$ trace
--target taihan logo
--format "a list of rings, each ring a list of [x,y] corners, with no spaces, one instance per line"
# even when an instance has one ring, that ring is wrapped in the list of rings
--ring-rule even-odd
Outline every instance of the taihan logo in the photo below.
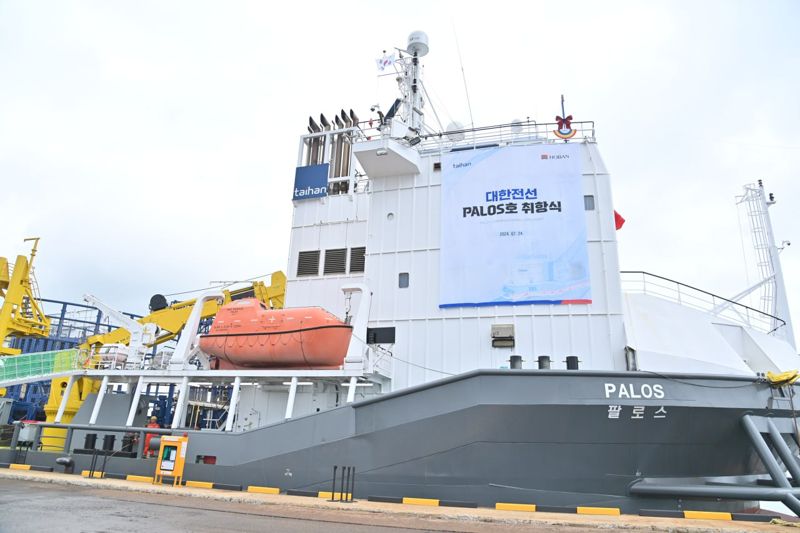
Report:
[[[541,154],[541,160],[546,160],[569,159],[570,158],[569,154]]]

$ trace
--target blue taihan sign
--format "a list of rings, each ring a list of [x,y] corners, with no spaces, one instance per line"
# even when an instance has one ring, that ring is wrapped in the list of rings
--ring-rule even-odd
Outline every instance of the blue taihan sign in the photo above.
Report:
[[[329,164],[324,164],[299,167],[296,168],[293,196],[293,200],[303,200],[327,196],[327,188],[329,168]]]

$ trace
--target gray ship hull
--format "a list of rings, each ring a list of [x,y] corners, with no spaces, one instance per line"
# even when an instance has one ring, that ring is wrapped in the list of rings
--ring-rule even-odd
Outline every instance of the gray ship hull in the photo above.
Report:
[[[469,373],[289,421],[241,433],[190,431],[185,479],[317,491],[331,491],[333,465],[356,467],[355,497],[374,496],[415,497],[472,502],[489,507],[498,502],[533,503],[542,506],[585,506],[618,507],[627,512],[649,509],[743,510],[759,506],[757,501],[633,496],[629,488],[634,482],[707,484],[752,482],[767,472],[741,423],[744,415],[773,418],[784,433],[792,433],[792,411],[788,400],[767,384],[748,378],[653,374],[638,372],[545,371],[488,371]],[[104,469],[108,472],[152,475],[155,461],[112,457]],[[52,466],[58,454],[30,451],[26,462]],[[78,469],[88,467],[88,457],[76,455]],[[214,456],[216,465],[196,463],[204,457]]]

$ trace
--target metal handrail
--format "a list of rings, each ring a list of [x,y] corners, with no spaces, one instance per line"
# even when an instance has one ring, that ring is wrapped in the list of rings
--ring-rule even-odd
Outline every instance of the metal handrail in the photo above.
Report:
[[[642,293],[647,293],[666,298],[667,295],[647,290],[648,283],[647,278],[655,278],[675,285],[677,297],[671,299],[681,305],[703,310],[711,313],[715,316],[721,316],[722,312],[716,312],[715,308],[719,307],[719,303],[725,303],[727,307],[733,308],[736,315],[740,317],[742,311],[747,320],[737,319],[736,317],[726,316],[724,318],[756,328],[770,334],[785,326],[786,322],[780,318],[765,312],[696,287],[662,276],[643,271],[620,271],[620,275],[640,275],[642,279],[637,281],[642,283]],[[681,293],[681,288],[696,292],[711,298],[711,308],[707,309],[700,305],[693,305],[686,299],[693,299],[703,302],[703,300],[686,292]],[[654,287],[670,290],[670,288],[653,282]],[[765,323],[770,325],[764,327]],[[778,326],[773,327],[777,322]]]

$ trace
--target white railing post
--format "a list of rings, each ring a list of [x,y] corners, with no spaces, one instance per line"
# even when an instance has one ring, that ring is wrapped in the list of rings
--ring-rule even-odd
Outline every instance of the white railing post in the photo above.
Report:
[[[184,376],[181,381],[172,421],[171,428],[175,429],[179,428],[183,420],[185,405],[187,404],[189,391],[188,377]]]
[[[126,426],[128,427],[132,426],[136,413],[144,384],[144,376],[139,376],[136,387],[133,397],[131,406],[128,417],[126,422]]]
[[[349,382],[349,387],[347,396],[346,403],[353,403],[355,399],[356,387],[357,381],[357,377],[353,376]]]
[[[71,375],[69,379],[65,388],[63,394],[56,416],[53,423],[60,423],[67,405],[71,392],[73,386],[77,376]]]
[[[101,406],[108,386],[109,376],[105,375],[103,378],[101,384],[100,389],[97,395],[89,421],[89,425],[93,425],[95,424],[100,411]]]
[[[297,388],[298,384],[298,377],[292,377],[291,380],[288,399],[285,414],[285,419],[291,419],[293,414],[293,409],[295,401]]]
[[[237,376],[234,381],[228,412],[225,425],[225,431],[228,432],[232,431],[235,416],[237,411],[241,381],[241,377]]]

